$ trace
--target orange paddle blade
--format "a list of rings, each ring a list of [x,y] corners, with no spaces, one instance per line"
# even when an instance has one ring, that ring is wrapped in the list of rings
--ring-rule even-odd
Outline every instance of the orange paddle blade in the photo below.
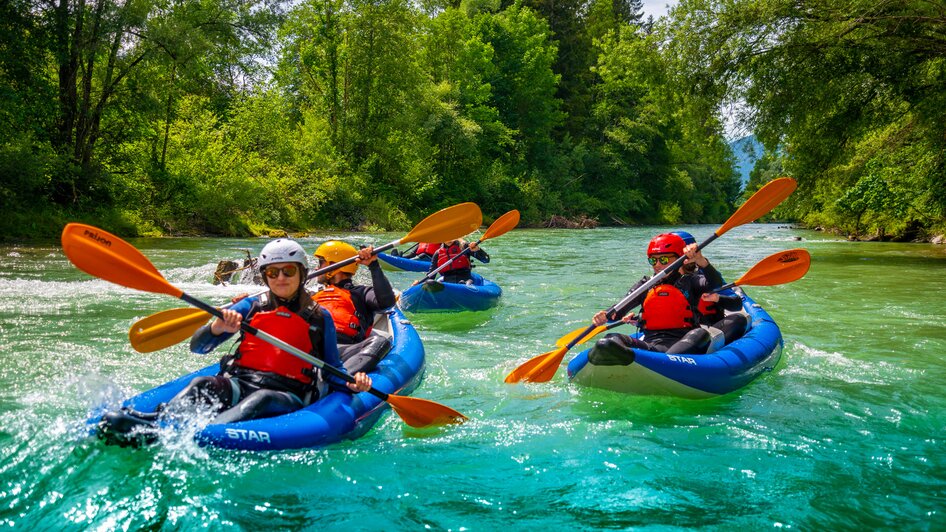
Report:
[[[442,242],[460,238],[474,231],[482,225],[482,214],[480,209],[475,203],[467,202],[443,209],[430,215],[420,222],[406,235],[398,243],[413,242]]]
[[[96,277],[130,288],[180,297],[183,292],[169,283],[140,251],[118,237],[101,229],[84,224],[70,223],[63,229],[62,242],[64,253],[77,268]]]
[[[386,400],[405,423],[412,427],[420,428],[450,424],[460,424],[469,419],[462,414],[444,405],[431,401],[418,398],[389,394]]]
[[[177,308],[156,313],[137,321],[129,330],[129,339],[132,346],[137,352],[146,353],[156,351],[172,346],[191,337],[197,330],[209,320],[211,316],[202,310],[191,308]]]
[[[493,222],[480,239],[481,241],[500,236],[504,234],[517,226],[520,220],[520,214],[518,210],[511,210],[500,217]]]
[[[768,213],[790,195],[798,187],[796,182],[793,178],[783,177],[769,182],[754,194],[715,232],[718,237],[733,228],[751,222]]]
[[[552,351],[547,352],[532,358],[515,369],[505,379],[505,383],[516,383],[524,381],[531,382],[547,382],[553,377],[568,350],[565,346]]]
[[[809,252],[804,249],[790,249],[769,256],[758,263],[732,284],[739,285],[770,286],[792,282],[801,278],[809,271],[811,260]]]
[[[587,326],[583,326],[572,331],[558,339],[555,344],[556,346],[561,347],[566,346],[574,340],[587,329]],[[594,328],[585,336],[578,341],[575,345],[580,345],[586,342],[590,339],[604,331],[608,330],[609,325],[605,324]]]

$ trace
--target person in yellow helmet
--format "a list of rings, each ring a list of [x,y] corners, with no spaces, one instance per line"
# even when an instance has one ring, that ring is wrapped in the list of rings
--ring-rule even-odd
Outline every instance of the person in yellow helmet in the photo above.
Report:
[[[318,277],[317,281],[323,286],[312,298],[330,312],[334,321],[341,359],[348,371],[366,371],[372,368],[390,347],[390,342],[384,336],[370,335],[374,314],[396,305],[396,298],[393,288],[383,272],[371,245],[359,250],[345,242],[334,240],[321,244],[314,254],[319,263],[319,268],[357,256],[357,262],[345,266],[327,274]],[[356,285],[352,279],[360,264],[367,265],[372,281],[372,286]]]

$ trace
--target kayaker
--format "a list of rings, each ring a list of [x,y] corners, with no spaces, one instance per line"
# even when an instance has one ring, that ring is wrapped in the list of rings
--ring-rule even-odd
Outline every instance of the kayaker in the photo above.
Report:
[[[333,240],[323,243],[314,254],[319,263],[319,268],[357,256],[357,262],[338,269],[317,279],[323,287],[313,295],[314,300],[330,312],[334,321],[341,359],[349,371],[363,371],[371,369],[390,348],[390,342],[385,336],[369,335],[375,314],[396,305],[396,298],[393,288],[383,272],[371,245],[359,250],[347,243]],[[371,286],[356,285],[353,279],[360,263],[367,266],[372,280]]]
[[[216,414],[212,423],[221,424],[285,414],[308,405],[331,389],[364,392],[372,386],[371,378],[364,373],[354,374],[355,382],[350,384],[336,377],[324,374],[312,365],[252,335],[243,334],[233,355],[223,356],[218,375],[196,377],[156,413],[141,413],[127,408],[106,414],[100,424],[100,434],[108,440],[122,444],[153,441],[159,416],[208,408]],[[279,239],[265,245],[258,258],[258,267],[270,291],[260,295],[248,297],[223,310],[224,319],[217,318],[197,331],[191,339],[191,351],[207,354],[240,330],[240,324],[245,318],[253,326],[336,367],[342,367],[337,351],[335,327],[330,314],[316,304],[304,286],[308,268],[306,253],[296,241]]]
[[[733,295],[726,295],[720,294],[719,298],[725,302],[721,305],[717,304],[718,302],[703,298],[700,299],[698,305],[699,323],[702,325],[707,325],[711,326],[724,317],[725,315],[722,308],[733,309],[741,305],[741,297]],[[685,231],[679,230],[671,232],[681,237],[686,245],[696,244],[696,239],[689,233]]]
[[[471,253],[456,259],[445,269],[440,272],[444,283],[472,283],[472,264],[469,258],[470,254],[482,263],[489,263],[490,259],[488,254],[474,242],[468,243],[461,239],[457,239],[448,242],[444,242],[431,258],[431,265],[428,269],[428,273],[432,272],[454,257],[462,253],[465,249],[469,248]]]
[[[621,319],[628,323],[637,323],[642,333],[641,339],[622,334],[610,334],[598,342],[589,354],[591,362],[619,363],[633,356],[629,349],[642,349],[670,353],[705,353],[712,339],[709,331],[701,327],[697,308],[702,300],[732,311],[741,310],[741,298],[725,298],[710,292],[723,284],[722,276],[700,252],[696,243],[686,244],[679,234],[665,233],[656,236],[648,243],[647,256],[655,274],[664,270],[680,256],[686,255],[686,261],[682,267],[663,278],[662,282],[609,316],[603,311],[598,312],[592,320],[595,325],[603,325],[609,320]],[[733,313],[712,325],[723,331],[728,343],[744,333],[747,323],[745,315]],[[645,276],[630,289],[629,294],[648,281],[650,277]],[[628,314],[629,310],[642,305],[640,315]]]

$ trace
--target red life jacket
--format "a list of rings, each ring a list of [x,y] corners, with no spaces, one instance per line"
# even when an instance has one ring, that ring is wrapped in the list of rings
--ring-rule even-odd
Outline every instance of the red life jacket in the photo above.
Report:
[[[701,298],[698,304],[698,311],[701,317],[704,321],[704,323],[712,323],[721,318],[719,310],[716,303],[704,300]]]
[[[677,287],[667,284],[661,284],[650,290],[642,305],[641,319],[644,323],[640,326],[649,330],[660,330],[690,328],[694,327],[694,314],[690,304],[685,295]]]
[[[416,255],[425,254],[432,256],[435,254],[440,247],[440,243],[422,243],[417,246]]]
[[[307,384],[313,383],[314,369],[313,365],[251,334],[246,334],[239,347],[235,365],[239,367],[277,374]],[[282,306],[274,310],[255,312],[250,321],[250,325],[275,337],[307,353],[312,353],[313,346],[310,334],[310,321]],[[313,315],[321,317],[317,310]]]
[[[459,244],[455,243],[447,247],[441,247],[437,254],[433,259],[437,262],[436,267],[438,268],[454,257],[462,253],[463,249]],[[453,261],[450,266],[440,272],[442,274],[456,270],[467,269],[471,269],[471,264],[468,256],[465,255]]]
[[[367,336],[371,330],[370,326],[363,332],[361,321],[357,315],[355,306],[350,291],[336,286],[328,285],[313,296],[313,300],[329,311],[335,324],[336,330],[339,333],[355,339],[359,339]]]

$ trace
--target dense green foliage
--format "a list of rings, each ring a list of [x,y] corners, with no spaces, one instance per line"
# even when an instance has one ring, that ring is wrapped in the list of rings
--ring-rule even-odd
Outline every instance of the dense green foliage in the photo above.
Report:
[[[658,23],[642,20],[640,1],[463,0],[459,3],[344,0],[205,0],[200,2],[65,0],[52,3],[11,0],[0,4],[0,202],[8,216],[1,223],[4,235],[55,235],[66,219],[88,220],[124,234],[193,233],[239,234],[324,227],[403,229],[433,210],[461,201],[479,202],[488,218],[518,207],[526,224],[539,225],[556,216],[612,223],[674,223],[722,221],[741,195],[719,110],[733,101],[746,102],[746,122],[770,150],[753,173],[750,189],[782,172],[798,177],[802,188],[782,215],[857,232],[897,232],[942,226],[946,205],[944,190],[944,7],[920,0],[878,3],[861,0],[689,0]]]
[[[786,173],[797,178],[801,187],[783,213],[811,224],[833,227],[855,234],[896,235],[911,239],[946,231],[946,3],[921,0],[684,0],[673,13],[666,40],[676,62],[674,69],[694,93],[704,96],[715,94],[719,102],[743,100],[749,111],[743,119],[770,151],[755,171],[750,190],[776,173]]]
[[[505,3],[485,0],[418,4],[401,0],[310,0],[303,2],[248,0],[209,0],[198,2],[79,0],[42,3],[16,0],[2,4],[0,84],[0,206],[12,214],[3,221],[5,235],[56,234],[64,219],[86,219],[123,233],[186,233],[247,234],[270,228],[301,229],[324,227],[402,229],[435,209],[461,201],[477,201],[489,217],[518,207],[527,224],[539,225],[553,216],[596,218],[603,223],[697,222],[723,217],[739,194],[728,151],[710,101],[677,90],[650,24],[641,20],[639,0]]]

